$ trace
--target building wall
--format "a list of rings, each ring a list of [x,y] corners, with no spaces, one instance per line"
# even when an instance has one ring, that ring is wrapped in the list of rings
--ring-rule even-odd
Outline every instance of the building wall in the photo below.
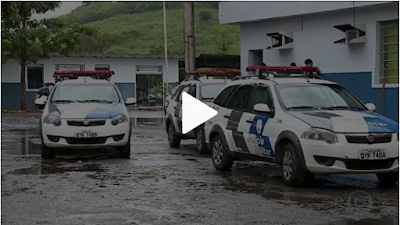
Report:
[[[96,64],[106,64],[110,65],[110,70],[114,70],[115,74],[111,79],[111,82],[115,83],[119,88],[124,99],[128,97],[135,97],[136,93],[136,65],[155,65],[163,67],[163,73],[164,79],[166,74],[165,59],[135,59],[113,58],[84,58],[62,57],[51,57],[53,58],[41,60],[38,64],[43,64],[44,68],[44,83],[49,82],[54,82],[53,76],[56,64],[85,64],[85,70],[94,70]],[[20,109],[20,65],[14,60],[9,60],[6,64],[2,65],[2,76],[1,80],[2,84],[2,109]],[[168,59],[168,83],[175,83],[179,81],[178,59]],[[37,90],[35,89],[27,89],[27,102],[29,110],[34,108],[34,97]]]
[[[227,2],[219,2],[219,18],[221,24],[234,23],[244,23],[272,19],[287,17],[291,17],[310,14],[348,9],[355,7],[363,7],[389,3],[388,1],[384,2],[354,2],[350,1],[332,2],[325,1],[315,2],[306,2],[302,1],[296,2],[291,1],[285,2],[251,2],[251,4],[245,1],[241,2]]]
[[[334,44],[334,41],[338,40],[344,37],[344,33],[334,28],[333,25],[352,24],[353,18],[353,10],[343,10],[282,19],[276,19],[264,22],[244,23],[241,24],[241,69],[244,73],[249,63],[249,50],[263,50],[263,60],[267,65],[274,66],[289,66],[292,61],[299,65],[304,65],[305,59],[310,58],[314,61],[314,65],[319,67],[322,73],[326,74],[326,78],[338,82],[352,91],[365,102],[373,102],[378,106],[382,85],[378,84],[378,78],[380,74],[380,67],[379,50],[380,46],[379,33],[379,21],[393,20],[399,18],[398,9],[398,4],[381,4],[376,6],[357,8],[356,13],[356,24],[366,24],[366,43],[349,45],[343,44]],[[265,49],[269,46],[269,39],[265,34],[272,32],[284,32],[289,31],[293,32],[293,48],[284,50],[269,50]],[[388,84],[386,92],[383,113],[394,120],[398,121],[398,84]]]

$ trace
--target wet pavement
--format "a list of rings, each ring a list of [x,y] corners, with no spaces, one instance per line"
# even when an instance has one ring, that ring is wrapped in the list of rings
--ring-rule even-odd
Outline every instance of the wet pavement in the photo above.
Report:
[[[390,188],[379,187],[377,179],[372,175],[350,175],[318,176],[314,185],[306,188],[293,188],[283,185],[278,166],[257,162],[236,162],[230,172],[219,172],[214,169],[210,157],[197,154],[194,140],[183,140],[180,149],[169,148],[162,112],[140,112],[134,118],[131,143],[131,159],[118,159],[113,150],[89,151],[59,151],[55,160],[40,160],[40,136],[38,127],[39,115],[2,115],[1,159],[2,163],[2,224],[9,224],[250,224],[278,224],[381,225],[398,224],[398,185]]]

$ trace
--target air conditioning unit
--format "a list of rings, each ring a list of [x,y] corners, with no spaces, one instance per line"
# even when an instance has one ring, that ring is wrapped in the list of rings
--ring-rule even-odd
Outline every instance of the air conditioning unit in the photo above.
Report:
[[[270,37],[270,45],[266,48],[269,49],[273,49],[271,50],[278,49],[276,50],[285,49],[292,49],[293,47],[293,33],[291,32],[276,32],[272,33],[267,33],[266,35]]]
[[[366,28],[365,24],[357,24],[357,26],[356,27],[352,25],[348,24],[343,24],[345,25],[341,25],[333,26],[337,29],[345,33],[345,37],[341,39],[334,42],[336,44],[350,44],[365,43],[366,41]]]
[[[346,38],[345,36],[346,43],[364,43],[365,41],[365,35],[359,35],[361,34],[360,30],[356,29],[352,29],[354,30],[347,30],[346,33]]]

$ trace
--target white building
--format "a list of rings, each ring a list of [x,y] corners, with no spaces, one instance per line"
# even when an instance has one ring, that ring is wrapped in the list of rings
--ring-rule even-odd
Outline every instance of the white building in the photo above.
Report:
[[[34,97],[37,90],[45,83],[54,81],[53,75],[55,70],[111,70],[116,73],[110,80],[117,85],[121,92],[125,100],[128,97],[137,97],[139,105],[149,105],[149,97],[152,87],[167,79],[169,84],[172,86],[178,82],[179,76],[178,62],[179,58],[174,56],[168,59],[168,79],[166,76],[165,60],[163,56],[151,55],[106,55],[84,54],[78,54],[68,57],[64,57],[54,54],[48,59],[41,60],[38,64],[30,64],[27,68],[26,72],[27,100],[28,108],[34,109]],[[20,66],[17,61],[10,59],[6,64],[2,65],[2,109],[20,109]]]
[[[365,102],[373,102],[378,106],[381,102],[383,106],[383,114],[398,121],[398,70],[399,66],[398,45],[398,32],[399,7],[398,2],[221,2],[219,6],[219,16],[221,24],[240,24],[241,36],[241,69],[244,73],[247,66],[264,64],[272,66],[289,66],[293,61],[299,66],[304,65],[304,61],[308,58],[312,59],[315,66],[319,67],[325,79],[336,81],[349,89]],[[380,101],[383,83],[385,83],[384,100]],[[383,82],[385,72],[387,76],[386,82]],[[386,63],[387,68],[383,69]]]

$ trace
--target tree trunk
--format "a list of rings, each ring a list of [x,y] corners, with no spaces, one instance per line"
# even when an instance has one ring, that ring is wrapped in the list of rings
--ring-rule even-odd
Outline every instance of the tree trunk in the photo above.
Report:
[[[21,83],[20,81],[21,89],[21,110],[25,110],[27,109],[26,98],[26,78],[25,80],[26,65],[27,64],[23,63],[21,65]]]

